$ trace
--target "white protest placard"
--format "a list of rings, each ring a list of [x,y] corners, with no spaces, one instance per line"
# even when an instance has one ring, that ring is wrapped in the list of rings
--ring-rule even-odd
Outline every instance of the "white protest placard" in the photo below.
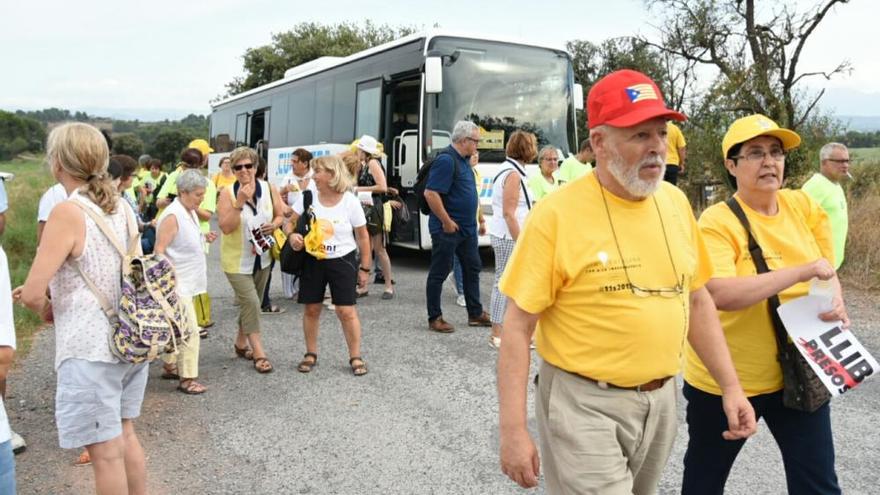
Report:
[[[827,310],[829,306],[828,298],[814,293],[788,302],[779,306],[778,313],[793,342],[833,396],[837,396],[857,386],[864,380],[878,371],[880,365],[867,351],[851,331],[842,329],[842,321],[826,322],[819,319],[818,314]]]

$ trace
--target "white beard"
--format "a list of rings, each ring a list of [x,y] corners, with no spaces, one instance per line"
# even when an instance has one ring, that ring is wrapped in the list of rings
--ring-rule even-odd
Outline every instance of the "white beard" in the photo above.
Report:
[[[616,150],[612,149],[608,170],[618,183],[631,195],[638,198],[646,198],[655,192],[658,188],[663,179],[666,167],[665,162],[658,154],[651,158],[646,158],[634,166],[627,166],[620,155]],[[650,180],[644,180],[640,178],[639,173],[640,169],[646,165],[658,165],[662,168],[659,175],[656,179]]]

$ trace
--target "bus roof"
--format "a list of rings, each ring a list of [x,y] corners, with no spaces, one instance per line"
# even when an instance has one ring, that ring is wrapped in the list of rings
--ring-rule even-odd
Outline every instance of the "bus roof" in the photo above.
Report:
[[[479,36],[446,30],[433,29],[426,31],[412,34],[353,54],[325,64],[316,64],[312,70],[305,70],[289,78],[283,78],[252,89],[211,104],[212,110],[225,105],[282,85],[294,81],[308,77],[314,74],[326,71],[378,53],[422,39],[425,39],[425,51],[430,43],[431,39],[438,37],[447,37],[499,42],[548,49],[556,51],[565,52],[564,48],[550,45],[527,43],[509,38]],[[294,67],[301,67],[315,61],[311,61]]]

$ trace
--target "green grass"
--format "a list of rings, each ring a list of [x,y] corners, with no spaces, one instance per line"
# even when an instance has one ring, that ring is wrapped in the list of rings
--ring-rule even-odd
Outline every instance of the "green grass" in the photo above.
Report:
[[[875,148],[850,148],[849,151],[854,161],[859,162],[869,162],[880,163],[880,146]]]
[[[4,183],[9,197],[9,208],[6,213],[6,227],[0,241],[8,258],[11,282],[13,288],[23,284],[35,255],[36,245],[37,210],[41,194],[55,183],[54,179],[44,164],[42,157],[30,157],[6,162],[0,162],[0,171],[15,173],[15,180]],[[16,330],[18,353],[25,354],[29,350],[34,333],[43,325],[37,315],[18,305],[14,305],[14,318]]]

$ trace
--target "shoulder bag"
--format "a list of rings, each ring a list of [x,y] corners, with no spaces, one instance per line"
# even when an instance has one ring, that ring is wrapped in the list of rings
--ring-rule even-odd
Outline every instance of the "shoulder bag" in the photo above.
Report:
[[[781,366],[783,377],[783,403],[785,407],[806,412],[814,412],[830,400],[830,393],[791,341],[776,309],[781,305],[777,294],[768,298],[768,308],[776,339],[778,351],[777,358]],[[726,203],[745,229],[748,236],[748,247],[758,274],[770,272],[762,251],[751,231],[749,222],[739,203],[732,196]]]

